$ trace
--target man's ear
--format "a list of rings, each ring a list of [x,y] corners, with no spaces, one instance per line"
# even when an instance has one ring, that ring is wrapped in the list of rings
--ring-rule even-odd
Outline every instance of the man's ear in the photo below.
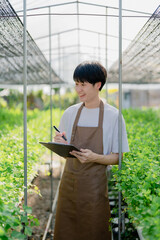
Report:
[[[97,89],[99,90],[100,88],[102,83],[100,82],[98,82],[95,84]]]

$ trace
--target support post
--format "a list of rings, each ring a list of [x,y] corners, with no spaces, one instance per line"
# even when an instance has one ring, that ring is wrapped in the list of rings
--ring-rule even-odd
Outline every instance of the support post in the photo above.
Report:
[[[78,38],[78,57],[77,55],[78,64],[76,65],[80,64],[80,31],[79,33],[80,29],[79,31],[80,27],[79,22],[79,5],[78,0],[77,1],[77,24]]]
[[[57,35],[58,39],[58,74],[60,78],[61,72],[61,53],[60,44],[61,46],[60,37],[60,33]]]
[[[61,47],[60,34],[58,34],[58,74],[60,78],[61,76]],[[60,90],[61,86],[59,84],[59,92],[58,90],[59,98],[59,103],[60,115],[60,119],[61,117],[61,95]]]
[[[119,170],[121,170],[122,160],[122,0],[119,0],[119,110],[118,133],[118,139],[119,145],[118,143],[119,151]],[[122,220],[121,215],[121,192],[119,190],[119,211],[118,228],[118,240],[121,240],[121,224]]]
[[[100,33],[98,33],[98,55],[99,63],[101,60],[101,58],[100,53],[101,55],[100,50]]]
[[[50,90],[50,140],[52,143],[52,134],[53,136],[52,131],[53,133],[52,128],[52,104],[53,106],[52,99],[52,77],[51,60],[51,7],[49,7],[49,74]],[[50,166],[50,170],[51,184],[51,201],[50,208],[51,210],[50,210],[52,213],[52,208],[53,194],[53,185],[52,168],[52,150],[51,152]],[[53,220],[51,223],[51,230],[53,230]]]
[[[64,81],[65,77],[65,61],[64,63],[65,59],[64,61],[65,55],[65,48],[62,48],[62,58],[63,56],[62,61],[62,78]]]
[[[24,206],[27,206],[27,39],[26,14],[26,0],[24,0],[23,3],[23,98],[24,102],[23,111],[23,136],[24,154]],[[22,231],[24,234],[25,228],[25,223],[21,223],[23,224],[23,228]],[[24,239],[28,239],[27,235]],[[27,216],[27,212],[25,212],[26,217]]]
[[[24,105],[23,109],[24,115],[23,123],[24,125],[24,161],[24,205],[27,206],[27,38],[26,21],[26,0],[24,0],[23,3],[23,87]]]
[[[107,36],[108,30],[107,21],[107,17],[108,9],[106,6],[106,59],[105,57],[106,61],[106,70],[108,74],[108,51],[107,50],[108,44],[107,39],[108,41]],[[108,78],[107,76],[106,83],[106,99],[108,102]]]

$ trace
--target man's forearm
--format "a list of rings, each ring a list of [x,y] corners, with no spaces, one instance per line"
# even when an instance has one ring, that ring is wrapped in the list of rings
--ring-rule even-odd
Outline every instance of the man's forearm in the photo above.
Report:
[[[119,161],[119,155],[118,153],[114,153],[106,155],[104,155],[98,154],[88,149],[80,149],[80,151],[73,151],[69,153],[71,154],[77,158],[78,158],[81,163],[86,163],[93,162],[106,165],[117,165]],[[122,156],[123,158],[123,153]]]
[[[119,162],[119,154],[117,153],[112,153],[114,154],[104,155],[96,154],[96,158],[95,162],[100,164],[109,165],[117,165]],[[123,155],[122,156],[123,158]]]

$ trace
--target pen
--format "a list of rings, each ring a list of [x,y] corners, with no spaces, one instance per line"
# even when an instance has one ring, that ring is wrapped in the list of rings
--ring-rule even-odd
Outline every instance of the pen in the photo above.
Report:
[[[52,126],[54,127],[56,131],[60,133],[60,131],[56,126]],[[62,134],[62,138],[66,141],[67,141],[66,137],[63,135]]]

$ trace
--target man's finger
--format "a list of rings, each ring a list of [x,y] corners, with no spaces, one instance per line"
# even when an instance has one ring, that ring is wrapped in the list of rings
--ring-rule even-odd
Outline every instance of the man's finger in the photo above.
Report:
[[[89,151],[88,149],[80,149],[81,152],[85,153]]]
[[[72,153],[74,154],[81,155],[79,156],[83,155],[83,153],[78,151],[73,150]]]

